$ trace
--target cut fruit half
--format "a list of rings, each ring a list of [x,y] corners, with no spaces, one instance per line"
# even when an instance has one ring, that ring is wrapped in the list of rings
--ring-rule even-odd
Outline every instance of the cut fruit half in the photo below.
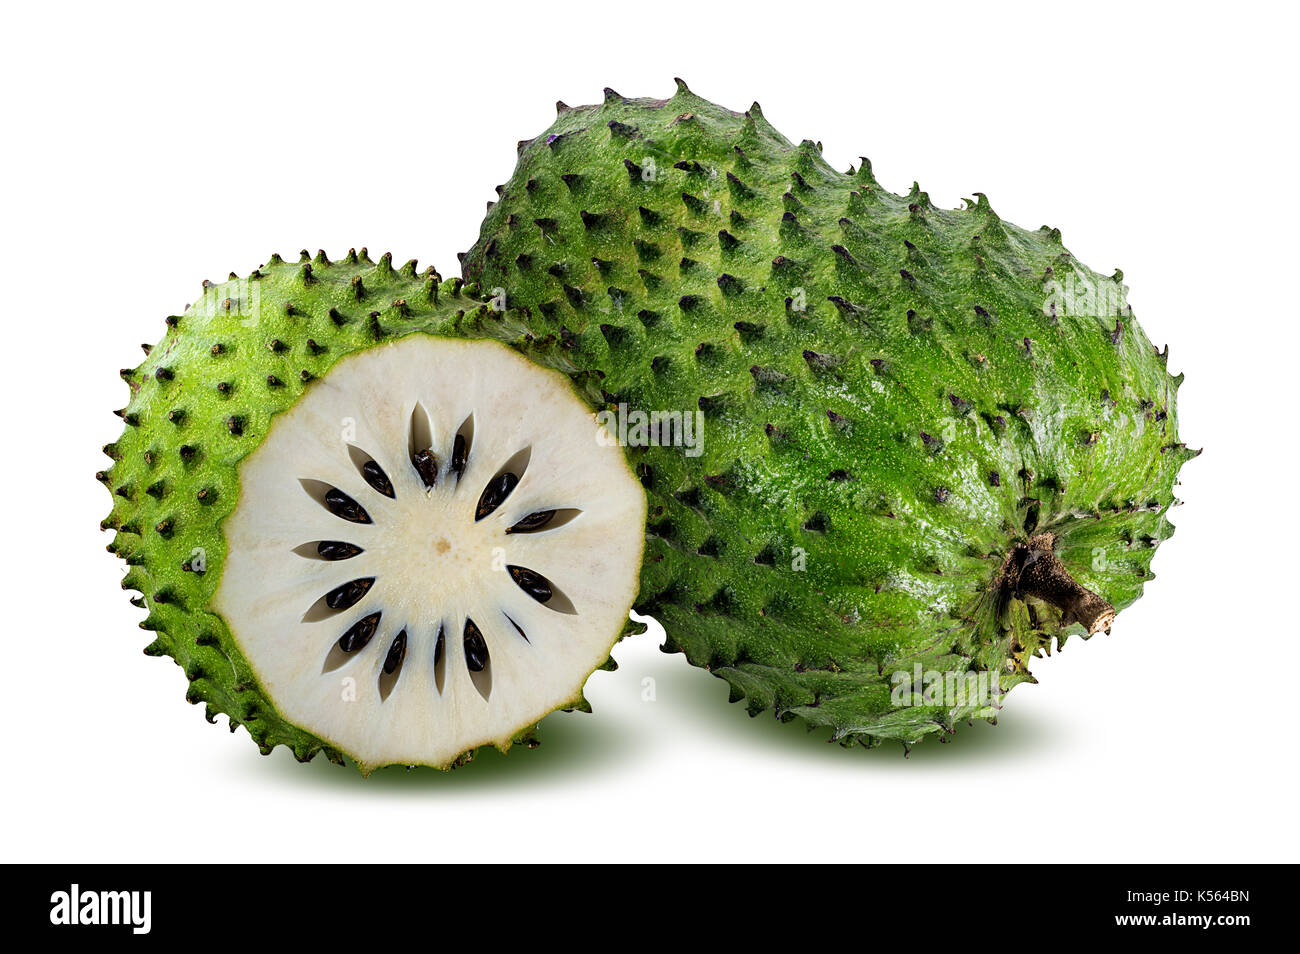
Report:
[[[240,501],[222,526],[228,550],[214,605],[280,716],[346,752],[366,771],[386,763],[444,765],[485,743],[504,748],[551,710],[580,703],[586,677],[608,659],[637,593],[646,501],[622,454],[563,376],[533,364],[499,343],[416,334],[344,357],[288,410],[274,418],[262,444],[239,464]]]

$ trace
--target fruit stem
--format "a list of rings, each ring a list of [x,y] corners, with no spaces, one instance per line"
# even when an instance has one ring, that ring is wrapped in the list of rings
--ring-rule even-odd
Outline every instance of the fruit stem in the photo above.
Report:
[[[1025,544],[1018,545],[1008,560],[1004,579],[1018,598],[1031,597],[1044,601],[1060,609],[1063,613],[1062,626],[1078,621],[1092,634],[1109,629],[1115,616],[1115,608],[1099,595],[1085,588],[1075,581],[1054,553],[1055,534],[1043,533],[1033,537]]]

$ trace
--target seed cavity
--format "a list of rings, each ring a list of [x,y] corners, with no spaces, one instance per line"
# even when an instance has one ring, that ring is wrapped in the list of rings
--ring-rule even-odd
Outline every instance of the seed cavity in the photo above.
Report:
[[[508,565],[507,569],[517,585],[526,593],[535,600],[544,604],[548,602],[554,594],[554,589],[549,580],[537,572],[520,566]]]
[[[487,667],[490,660],[488,648],[481,631],[471,618],[467,617],[464,629],[463,640],[463,646],[467,667],[472,672],[483,672]]]
[[[538,531],[548,526],[556,514],[556,510],[546,510],[532,513],[526,516],[513,526],[508,529],[506,533],[525,533]]]
[[[458,479],[463,472],[467,461],[468,451],[468,445],[465,435],[458,433],[454,440],[451,469]]]
[[[342,652],[350,654],[354,653],[365,647],[374,636],[382,615],[380,611],[363,617],[346,630],[337,643],[338,647]]]
[[[493,682],[487,645],[478,628],[471,619],[467,618],[464,636],[464,653],[471,682],[484,701],[488,701],[491,694]]]
[[[566,594],[551,580],[534,570],[516,565],[508,565],[507,569],[515,583],[526,594],[549,610],[566,615],[578,615],[578,610]]]
[[[377,686],[381,702],[385,702],[397,684],[406,654],[407,640],[407,632],[404,627],[397,635],[389,646],[381,672],[378,677]]]
[[[390,646],[383,667],[384,674],[394,674],[405,658],[407,639],[407,633],[404,628],[397,635]]]
[[[347,542],[330,540],[332,541],[320,541],[315,544],[316,553],[322,559],[330,561],[337,561],[350,559],[364,552],[362,548]]]
[[[362,506],[350,496],[341,490],[331,487],[325,494],[323,500],[324,506],[336,516],[353,523],[366,524],[372,523],[370,516]]]
[[[435,687],[438,693],[442,693],[445,682],[446,667],[445,662],[445,624],[440,623],[433,654]]]
[[[515,453],[498,471],[485,488],[476,507],[475,520],[480,520],[492,513],[506,500],[525,474],[531,459],[531,445]]]
[[[457,430],[453,443],[451,470],[458,482],[463,475],[472,449],[475,427],[473,414],[470,414]]]
[[[439,461],[432,451],[433,439],[432,428],[429,416],[423,405],[417,402],[411,413],[408,437],[408,454],[414,468],[426,488],[434,487],[438,478]]]
[[[525,516],[507,530],[507,534],[524,533],[534,533],[542,531],[555,529],[568,523],[583,513],[580,509],[567,508],[536,511]]]
[[[506,619],[514,628],[524,640],[526,642],[530,642],[530,641],[526,633],[520,625],[511,617],[507,614],[503,612],[503,615]]]
[[[439,469],[439,461],[430,448],[427,447],[416,452],[412,457],[412,462],[425,487],[430,489],[436,485]]]
[[[496,510],[508,497],[518,484],[519,478],[514,474],[507,471],[496,476],[489,481],[480,498],[475,511],[475,521],[481,520]]]
[[[392,484],[387,475],[375,460],[370,460],[362,466],[362,474],[367,483],[375,490],[384,496],[395,499],[395,492]]]
[[[375,581],[374,576],[350,581],[330,591],[324,598],[327,606],[333,610],[341,610],[350,608],[360,601],[369,591]]]
[[[372,489],[385,496],[395,499],[395,493],[393,485],[387,474],[374,458],[365,451],[355,445],[349,444],[347,450],[349,457],[361,476]]]

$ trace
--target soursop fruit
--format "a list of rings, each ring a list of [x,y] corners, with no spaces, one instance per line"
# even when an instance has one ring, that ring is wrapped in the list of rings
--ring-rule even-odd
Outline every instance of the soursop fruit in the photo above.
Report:
[[[750,709],[827,728],[845,745],[951,733],[960,719],[995,718],[1001,693],[1031,678],[1028,661],[1074,635],[1103,631],[1143,590],[1157,546],[1169,537],[1177,472],[1193,453],[1178,439],[1174,397],[1181,382],[1132,318],[1120,271],[1104,277],[1076,262],[1053,227],[1027,230],[1002,220],[981,193],[959,210],[937,208],[918,186],[901,196],[880,187],[867,161],[845,173],[830,168],[815,142],[790,143],[765,120],[758,105],[737,113],[701,99],[680,82],[671,100],[627,99],[608,89],[600,105],[559,109],[551,129],[519,145],[518,164],[462,262],[464,277],[531,315],[534,335],[550,334],[576,369],[599,384],[606,407],[628,428],[630,457],[650,498],[645,564],[636,609],[663,621],[671,650],[725,679]],[[699,447],[666,446],[664,420],[699,409],[705,420]]]
[[[122,438],[104,448],[113,465],[98,475],[114,494],[111,549],[131,565],[122,586],[137,591],[155,639],[145,652],[173,656],[190,682],[187,699],[246,728],[265,753],[284,743],[303,761],[323,750],[335,762],[349,756],[365,772],[386,764],[454,765],[482,746],[533,740],[536,721],[555,708],[585,708],[581,687],[630,625],[643,543],[646,495],[570,380],[492,339],[522,339],[527,329],[480,300],[458,280],[369,259],[364,250],[333,263],[322,254],[291,264],[276,258],[244,279],[205,285],[202,300],[175,318],[139,367],[121,372],[131,391]]]

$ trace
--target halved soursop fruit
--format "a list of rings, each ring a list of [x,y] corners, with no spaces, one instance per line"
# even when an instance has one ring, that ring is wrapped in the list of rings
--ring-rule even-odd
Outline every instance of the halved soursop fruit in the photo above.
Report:
[[[629,428],[631,457],[651,499],[642,589],[636,609],[661,619],[674,649],[726,680],[751,709],[828,728],[844,745],[947,735],[961,718],[995,718],[1001,693],[1031,677],[1028,662],[1074,633],[1095,634],[1141,594],[1156,547],[1174,532],[1168,517],[1179,467],[1194,454],[1178,438],[1174,395],[1183,378],[1166,372],[1168,352],[1153,349],[1127,306],[1121,272],[1104,278],[1073,259],[1054,227],[1028,231],[1000,219],[983,194],[956,210],[937,208],[917,185],[904,197],[880,187],[867,161],[843,174],[830,168],[813,141],[793,145],[766,122],[758,105],[736,113],[697,97],[680,81],[669,100],[629,99],[607,89],[601,105],[559,108],[554,126],[520,145],[518,164],[462,262],[464,277],[536,316],[535,334],[549,330],[573,366],[599,380],[607,406]],[[641,416],[698,409],[705,419],[699,447],[667,446]]]
[[[245,726],[266,752],[285,743],[304,761],[322,749],[336,761],[347,755],[365,772],[387,764],[451,766],[483,744],[506,749],[555,708],[585,707],[582,685],[629,627],[628,610],[637,592],[645,513],[644,492],[570,380],[492,339],[514,334],[511,317],[493,312],[459,281],[369,260],[364,251],[333,264],[322,254],[292,265],[276,258],[246,279],[205,285],[203,300],[178,317],[141,366],[123,373],[132,390],[123,437],[105,449],[115,464],[99,476],[115,493],[111,548],[131,565],[123,586],[141,591],[155,639],[146,652],[174,656],[191,682],[188,699]]]

